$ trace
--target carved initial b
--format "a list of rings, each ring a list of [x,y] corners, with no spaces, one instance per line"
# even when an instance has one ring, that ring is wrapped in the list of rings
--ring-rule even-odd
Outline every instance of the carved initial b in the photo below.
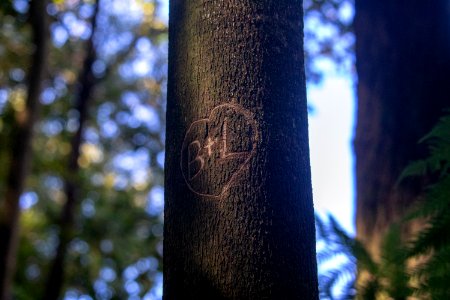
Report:
[[[203,119],[193,122],[186,133],[181,152],[181,169],[185,180],[189,188],[195,193],[203,196],[220,197],[231,185],[236,179],[255,152],[258,138],[258,132],[257,123],[254,121],[252,113],[237,104],[223,104],[214,108],[207,119]]]

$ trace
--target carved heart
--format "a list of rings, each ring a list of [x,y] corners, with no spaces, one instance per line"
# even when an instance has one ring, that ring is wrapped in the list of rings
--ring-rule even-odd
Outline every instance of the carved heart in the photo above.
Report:
[[[208,118],[198,120],[192,123],[186,133],[183,143],[181,153],[181,170],[188,187],[195,193],[203,196],[220,197],[236,180],[256,151],[256,145],[258,138],[258,129],[252,113],[241,106],[233,103],[234,104],[223,104],[216,107],[212,110]]]

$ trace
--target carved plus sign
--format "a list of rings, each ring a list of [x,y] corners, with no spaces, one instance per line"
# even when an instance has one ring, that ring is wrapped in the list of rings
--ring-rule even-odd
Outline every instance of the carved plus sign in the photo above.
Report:
[[[213,140],[209,137],[208,136],[208,141],[204,148],[208,149],[207,150],[208,157],[209,156],[211,156],[212,152],[212,146],[217,142],[217,138]]]

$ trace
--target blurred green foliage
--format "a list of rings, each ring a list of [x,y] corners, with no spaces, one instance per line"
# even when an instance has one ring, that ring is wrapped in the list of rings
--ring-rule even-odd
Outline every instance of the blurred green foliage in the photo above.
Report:
[[[37,299],[42,297],[49,272],[61,234],[59,223],[66,196],[64,186],[68,179],[76,181],[78,190],[73,237],[70,242],[64,263],[65,277],[63,291],[64,299],[161,299],[162,269],[163,199],[163,165],[164,161],[167,48],[167,0],[121,0],[101,1],[95,31],[91,23],[95,10],[95,0],[52,0],[47,8],[50,25],[51,48],[40,100],[41,112],[33,140],[33,162],[27,178],[26,189],[21,198],[20,239],[14,294],[14,299]],[[29,0],[7,0],[0,3],[0,166],[8,166],[8,150],[15,137],[11,129],[12,120],[24,109],[27,93],[27,76],[34,48],[29,20]],[[309,82],[318,82],[331,61],[338,71],[352,72],[353,65],[351,24],[353,15],[353,3],[345,0],[305,0],[305,42],[307,73]],[[92,99],[80,146],[79,171],[74,174],[67,167],[72,146],[71,140],[79,125],[79,114],[76,109],[76,96],[82,84],[80,77],[89,41],[93,41],[95,52],[92,72],[94,76]],[[0,168],[0,194],[5,192],[7,168]]]
[[[64,268],[66,275],[64,290],[65,298],[76,299],[82,295],[97,299],[124,299],[130,297],[160,298],[158,287],[161,283],[164,134],[167,31],[161,3],[157,1],[101,1],[96,32],[92,33],[91,19],[94,12],[94,1],[54,1],[46,8],[51,20],[50,28],[52,44],[46,78],[42,78],[44,87],[41,97],[41,117],[35,127],[32,170],[27,178],[26,190],[21,199],[21,232],[16,279],[14,285],[15,299],[36,299],[42,295],[50,266],[60,237],[59,221],[62,207],[65,201],[64,182],[69,177],[75,178],[79,189],[74,237],[70,242]],[[9,140],[13,139],[9,126],[17,111],[23,109],[26,97],[27,73],[33,46],[30,41],[30,29],[27,21],[28,1],[2,1],[0,15],[2,28],[0,37],[0,163],[7,166],[5,154]],[[79,74],[86,55],[86,44],[92,35],[97,59],[93,65],[94,83],[93,100],[83,135],[78,174],[69,174],[66,167],[71,147],[70,140],[79,125],[74,99],[80,85]],[[0,192],[5,190],[5,169],[0,170]]]
[[[431,176],[433,181],[425,192],[423,198],[405,218],[401,223],[392,225],[390,229],[385,236],[381,251],[381,257],[377,259],[373,258],[360,242],[346,233],[331,216],[327,222],[317,217],[317,233],[319,242],[318,253],[319,267],[323,268],[319,280],[322,299],[409,299],[413,297],[417,299],[450,299],[450,215],[450,115],[446,114],[439,122],[420,142],[427,143],[429,150],[429,154],[425,159],[411,163],[404,171],[399,180],[408,180],[415,177]],[[401,228],[418,221],[423,224],[418,231],[407,241],[402,238]],[[333,266],[327,265],[330,261],[339,262]],[[336,291],[340,287],[344,288],[340,293]]]

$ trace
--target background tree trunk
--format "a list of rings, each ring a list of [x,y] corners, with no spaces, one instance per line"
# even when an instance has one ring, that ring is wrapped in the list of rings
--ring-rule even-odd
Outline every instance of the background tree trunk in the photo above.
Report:
[[[166,156],[166,194],[164,248],[164,299],[317,299],[317,289],[314,222],[310,175],[303,48],[302,2],[294,0],[278,2],[270,1],[190,1],[172,0],[170,4],[169,61]]]
[[[83,142],[83,133],[89,118],[89,108],[92,101],[92,93],[98,81],[93,73],[93,65],[97,57],[94,41],[97,25],[97,18],[99,11],[99,0],[96,0],[94,13],[91,22],[92,33],[86,45],[87,50],[82,69],[78,77],[78,89],[75,95],[75,108],[78,113],[78,128],[71,140],[71,150],[69,157],[67,168],[67,175],[64,188],[66,200],[62,209],[59,221],[60,232],[58,245],[56,249],[56,253],[51,265],[42,299],[45,300],[56,300],[60,298],[64,283],[65,273],[64,268],[69,244],[74,236],[75,218],[80,200],[80,183],[78,183],[79,169],[78,161],[81,153],[81,146]]]
[[[400,218],[416,199],[426,183],[426,179],[420,182],[408,181],[395,186],[399,176],[408,163],[424,156],[426,148],[418,144],[418,140],[428,132],[442,114],[444,108],[450,106],[450,3],[445,0],[426,2],[421,1],[356,0],[355,32],[356,36],[356,53],[358,80],[358,109],[356,134],[354,142],[356,157],[357,193],[357,209],[356,220],[358,237],[366,244],[372,253],[378,256],[380,240],[389,225]]]
[[[9,161],[5,194],[0,205],[0,300],[7,300],[12,299],[12,283],[15,272],[17,247],[19,236],[19,228],[20,206],[19,200],[24,188],[32,153],[31,148],[33,133],[33,128],[39,114],[39,99],[41,92],[47,62],[49,37],[47,16],[46,9],[47,1],[43,0],[35,0],[30,2],[30,24],[32,28],[33,36],[34,52],[31,58],[31,63],[28,75],[26,107],[25,110],[16,113],[12,130],[9,137],[10,143]]]

